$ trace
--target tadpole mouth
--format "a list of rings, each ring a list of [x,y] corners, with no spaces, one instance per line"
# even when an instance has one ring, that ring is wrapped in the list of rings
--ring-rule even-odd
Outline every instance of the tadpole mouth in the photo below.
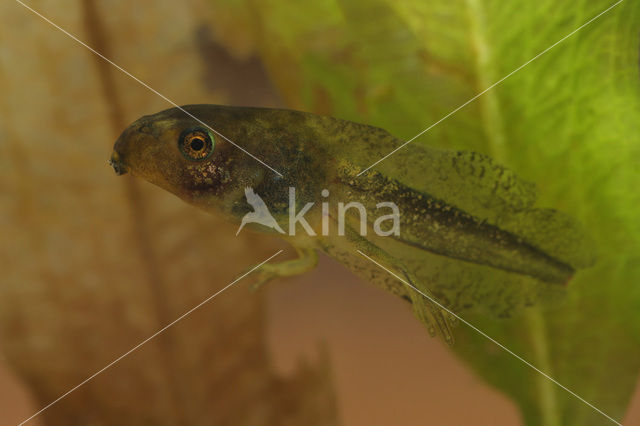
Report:
[[[123,164],[121,157],[118,153],[117,151],[114,151],[109,161],[108,162],[113,168],[116,174],[120,176],[121,175],[126,174],[128,171],[128,167]]]

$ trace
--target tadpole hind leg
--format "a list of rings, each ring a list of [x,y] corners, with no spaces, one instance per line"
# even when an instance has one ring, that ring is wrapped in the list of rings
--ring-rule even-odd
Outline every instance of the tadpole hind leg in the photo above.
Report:
[[[283,277],[289,277],[302,274],[315,268],[317,264],[318,259],[316,251],[313,249],[294,246],[298,256],[297,258],[276,263],[268,263],[263,265],[257,269],[258,280],[251,284],[250,289],[256,291],[265,284],[273,279]]]
[[[452,329],[456,326],[457,321],[455,317],[432,301],[423,294],[426,294],[433,299],[433,297],[425,290],[416,291],[415,288],[418,288],[415,281],[407,271],[403,269],[403,274],[408,283],[414,288],[409,289],[408,295],[411,300],[414,315],[420,319],[426,326],[431,336],[434,337],[439,333],[448,345],[453,346],[454,340]]]
[[[440,335],[448,345],[452,345],[454,341],[452,330],[455,323],[454,318],[451,314],[434,303],[435,298],[424,288],[402,264],[399,260],[393,257],[380,247],[369,240],[363,237],[350,227],[346,227],[345,235],[354,247],[392,271],[402,271],[399,275],[404,278],[405,291],[402,292],[407,295],[412,304],[414,315],[425,324],[431,336]],[[380,268],[376,264],[371,264],[371,268]],[[404,284],[398,283],[399,287]]]

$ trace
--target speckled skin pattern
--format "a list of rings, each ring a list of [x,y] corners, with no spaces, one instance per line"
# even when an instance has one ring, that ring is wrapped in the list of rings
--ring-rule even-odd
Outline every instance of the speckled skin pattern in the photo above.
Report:
[[[327,236],[308,236],[300,227],[294,236],[278,234],[296,246],[323,250],[362,276],[414,303],[414,310],[420,310],[420,304],[406,287],[357,253],[359,249],[404,274],[420,288],[429,292],[453,309],[467,309],[478,305],[499,316],[508,315],[515,307],[532,304],[543,290],[568,281],[577,269],[593,263],[593,253],[584,249],[586,239],[571,219],[554,210],[534,208],[535,194],[533,187],[487,157],[477,153],[444,151],[412,143],[359,177],[359,172],[403,142],[383,130],[372,126],[297,111],[210,105],[187,105],[184,109],[216,130],[210,133],[215,142],[212,155],[203,161],[193,161],[181,154],[177,142],[180,134],[189,128],[202,129],[203,125],[176,108],[140,118],[126,129],[115,144],[112,163],[118,173],[129,172],[165,189],[194,205],[238,223],[251,208],[244,199],[244,187],[250,187],[261,196],[278,222],[286,229],[289,212],[289,187],[295,187],[297,212],[307,203],[316,203],[305,218],[318,233],[321,225],[320,203],[328,202],[332,232]],[[359,215],[352,210],[347,217],[348,231],[346,236],[336,236],[336,204],[357,201],[366,206],[369,225],[376,218],[376,203],[387,201],[396,202],[400,211],[401,235],[392,237],[362,236],[355,232]],[[280,176],[225,139],[236,143],[279,172]],[[329,189],[330,197],[320,197],[322,189]],[[257,226],[255,230],[274,233],[269,229]]]

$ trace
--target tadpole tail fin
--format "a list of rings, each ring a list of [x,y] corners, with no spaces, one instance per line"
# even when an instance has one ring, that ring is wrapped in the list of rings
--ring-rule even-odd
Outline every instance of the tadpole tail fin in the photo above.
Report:
[[[511,214],[499,219],[498,227],[522,237],[526,242],[552,257],[570,266],[576,270],[592,266],[596,260],[596,253],[595,244],[583,227],[574,219],[560,211],[552,209],[530,209]]]
[[[402,231],[391,237],[404,244],[437,254],[464,261],[486,265],[508,271],[527,275],[548,283],[565,284],[574,274],[576,269],[587,266],[593,262],[593,256],[588,252],[590,245],[580,228],[572,219],[558,211],[521,206],[518,210],[504,206],[492,215],[466,211],[447,201],[417,190],[376,172],[369,172],[356,183],[344,177],[344,184],[354,194],[376,194],[376,198],[366,199],[367,209],[373,213],[377,208],[377,200],[393,199],[402,213],[398,218]]]

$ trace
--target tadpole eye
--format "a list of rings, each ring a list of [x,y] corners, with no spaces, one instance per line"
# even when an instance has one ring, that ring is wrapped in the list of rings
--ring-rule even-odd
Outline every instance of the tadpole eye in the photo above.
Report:
[[[178,142],[180,150],[186,158],[191,160],[200,161],[207,159],[212,154],[214,146],[214,140],[211,134],[206,129],[198,128],[196,129],[191,129],[183,131],[181,134]]]

